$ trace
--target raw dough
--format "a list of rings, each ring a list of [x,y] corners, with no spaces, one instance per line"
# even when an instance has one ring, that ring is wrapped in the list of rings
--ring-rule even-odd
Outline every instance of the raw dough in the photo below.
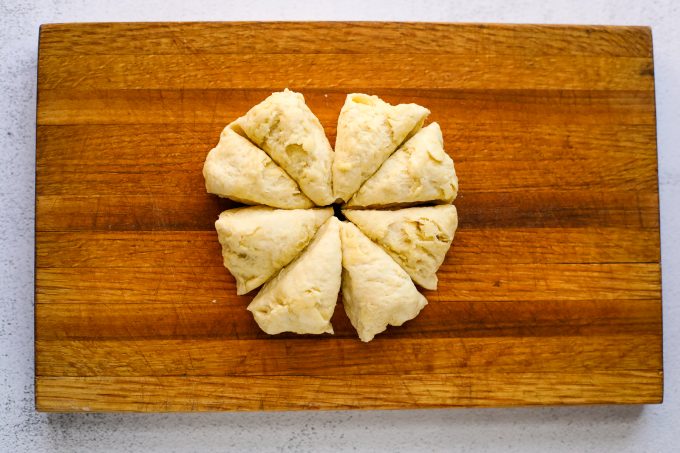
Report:
[[[341,227],[343,277],[342,284],[343,304],[350,321],[357,331],[361,340],[365,342],[371,341],[375,335],[385,330],[388,325],[399,326],[415,317],[428,302],[418,291],[408,275],[384,250],[369,239],[353,224],[346,222]]]
[[[215,224],[222,250],[224,264],[236,279],[238,295],[244,294],[261,285],[294,259],[310,242],[318,229],[333,213],[333,208],[285,210],[259,206],[233,209],[222,212]]]
[[[387,253],[408,273],[415,283],[426,289],[436,290],[438,281],[436,273],[444,260],[453,239],[458,222],[457,211],[454,205],[441,205],[430,207],[416,207],[391,211],[363,210],[344,210],[344,215],[372,240],[384,248]]]
[[[303,193],[319,206],[330,205],[334,200],[332,190],[331,171],[334,153],[319,121],[305,103],[303,95],[286,89],[282,92],[275,92],[262,102],[249,110],[241,122],[244,131],[251,140],[262,149],[298,183]]]
[[[237,120],[225,127],[221,134],[219,144],[210,151],[204,163],[203,172],[207,192],[247,204],[260,204],[284,209],[307,208],[313,207],[313,202],[301,192],[296,182],[284,171],[263,151],[254,145],[247,139]]]
[[[218,145],[207,155],[203,169],[207,192],[255,206],[224,211],[215,224],[222,250],[223,262],[236,279],[237,294],[242,295],[264,284],[248,307],[261,329],[270,335],[288,331],[303,334],[333,333],[331,318],[341,289],[345,310],[362,341],[368,342],[390,325],[399,326],[417,316],[427,302],[413,282],[427,289],[437,289],[437,271],[446,256],[457,227],[457,210],[451,203],[457,195],[458,184],[453,161],[444,151],[441,131],[437,122],[422,128],[430,110],[415,104],[390,105],[374,95],[348,94],[337,124],[336,153],[332,150],[321,125],[300,94],[287,89],[271,95],[223,130]],[[333,207],[308,209],[336,202],[347,202],[343,211],[349,222],[340,222],[333,214]],[[407,207],[432,202],[438,206]],[[404,209],[374,210],[400,207]]]
[[[360,189],[347,204],[347,206],[376,207],[404,206],[422,202],[430,202],[451,203],[457,195],[458,183],[453,161],[444,150],[441,129],[437,123],[432,123],[418,132],[388,158],[376,173],[365,182]]]
[[[335,150],[335,160],[333,164],[333,181],[335,198],[345,201],[349,200],[365,181],[375,173],[382,164],[395,150],[403,142],[418,131],[429,113],[428,109],[415,104],[401,104],[394,106],[382,101],[379,97],[363,94],[349,94],[339,116],[337,128],[337,136]]]
[[[335,217],[330,217],[319,230],[309,246],[293,261],[264,286],[248,307],[261,329],[268,334],[276,334],[287,331],[302,334],[334,333],[330,321],[339,295],[342,267],[342,260],[340,238],[340,221]]]

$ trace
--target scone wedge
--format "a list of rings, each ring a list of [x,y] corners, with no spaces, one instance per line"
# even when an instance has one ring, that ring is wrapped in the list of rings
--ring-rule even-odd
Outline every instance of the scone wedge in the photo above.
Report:
[[[300,254],[313,238],[319,228],[333,213],[332,208],[286,210],[257,206],[229,210],[222,212],[215,224],[221,246],[224,264],[236,279],[238,295],[242,295],[263,284]]]
[[[261,329],[268,334],[277,334],[283,332],[292,332],[300,334],[309,334],[334,333],[330,320],[334,311],[340,289],[342,266],[340,234],[340,221],[335,217],[330,217],[319,230],[313,240],[303,252],[263,287],[248,307]]]
[[[373,175],[388,157],[408,138],[419,130],[430,110],[416,104],[407,104],[391,105],[376,96],[355,93],[348,95],[339,115],[335,148],[335,159],[333,165],[333,185],[336,199],[348,201],[366,180]]]
[[[406,272],[379,246],[373,242],[351,223],[344,222],[341,229],[342,251],[342,299],[345,310],[352,324],[356,329],[361,340],[365,342],[371,341],[375,335],[386,330],[388,325],[399,326],[417,316],[427,302],[426,298],[420,294]]]
[[[332,186],[331,172],[334,153],[327,138],[320,122],[306,104],[303,95],[286,89],[282,92],[275,92],[259,104],[250,109],[242,119],[241,124],[246,134],[255,144],[261,148],[297,182],[302,192],[318,206],[330,205],[334,200]]]
[[[203,172],[207,192],[247,204],[258,204],[286,209],[310,208],[314,205],[311,200],[302,193],[296,182],[265,153],[246,138],[238,119],[224,128],[221,134],[218,145],[210,151],[204,163]]]
[[[394,210],[344,210],[343,214],[373,241],[379,245],[405,270],[415,283],[426,289],[436,290],[438,281],[436,273],[443,262],[452,242],[458,223],[457,211],[454,205],[439,205],[427,207],[417,207]]]
[[[346,205],[350,207],[385,207],[406,206],[424,202],[451,203],[456,197],[458,190],[458,183],[453,160],[444,150],[442,134],[439,125],[435,122],[421,129],[389,157],[375,174],[366,181]]]

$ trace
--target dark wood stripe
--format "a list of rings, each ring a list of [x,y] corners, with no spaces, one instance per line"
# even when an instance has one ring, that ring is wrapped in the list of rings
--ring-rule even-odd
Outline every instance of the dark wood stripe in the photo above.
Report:
[[[646,27],[577,26],[474,24],[340,22],[303,24],[292,22],[233,22],[227,23],[210,22],[206,23],[144,23],[48,24],[41,27],[40,49],[42,55],[105,54],[112,55],[133,55],[162,54],[169,55],[307,53],[381,54],[394,51],[456,55],[553,55],[652,56],[651,30]],[[381,39],[373,39],[377,27],[381,32]]]

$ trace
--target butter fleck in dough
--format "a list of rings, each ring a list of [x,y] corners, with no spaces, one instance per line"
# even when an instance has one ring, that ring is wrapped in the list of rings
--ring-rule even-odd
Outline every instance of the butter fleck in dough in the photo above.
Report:
[[[365,207],[387,207],[404,206],[425,202],[451,203],[456,197],[458,190],[458,183],[453,160],[444,150],[441,129],[437,123],[432,123],[417,133],[387,159],[376,173],[364,183],[360,189],[346,205],[350,207],[358,206]]]
[[[311,208],[315,204],[301,192],[296,182],[284,171],[263,151],[249,142],[237,120],[224,128],[221,134],[219,144],[210,151],[204,163],[203,172],[207,192],[247,204],[258,204],[286,209]]]
[[[399,326],[417,316],[427,302],[426,298],[420,294],[408,275],[383,249],[368,238],[355,226],[348,222],[343,222],[341,230],[342,254],[342,297],[345,310],[352,324],[357,331],[361,340],[365,342],[371,341],[375,335],[386,330],[388,325]]]
[[[454,205],[439,205],[430,207],[418,207],[395,210],[343,210],[344,215],[372,240],[384,248],[387,253],[407,272],[414,282],[426,289],[436,290],[438,281],[436,273],[443,262],[452,242],[458,223],[457,211]]]
[[[318,229],[333,213],[332,208],[283,210],[260,206],[227,210],[221,213],[215,224],[222,250],[224,264],[236,279],[237,285],[237,294],[242,295],[263,284],[282,268],[292,261],[310,242]]]
[[[334,333],[330,321],[334,311],[340,289],[342,266],[340,235],[340,221],[335,217],[330,217],[320,229],[308,247],[293,261],[264,286],[248,307],[261,329],[268,334],[276,334],[287,331],[302,334]]]
[[[320,207],[334,203],[331,172],[334,153],[326,136],[322,125],[306,104],[303,95],[286,89],[282,92],[275,92],[259,104],[250,109],[243,118],[241,124],[248,137],[261,148],[295,180],[304,194]]]
[[[333,182],[335,198],[347,202],[366,180],[371,177],[399,145],[418,131],[429,113],[428,109],[415,104],[401,104],[394,106],[382,101],[379,97],[363,94],[349,94],[339,116],[335,149],[335,159],[333,165]]]

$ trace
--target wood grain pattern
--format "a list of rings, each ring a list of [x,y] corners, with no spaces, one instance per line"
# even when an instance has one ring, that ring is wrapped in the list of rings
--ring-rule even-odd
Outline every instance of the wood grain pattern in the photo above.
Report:
[[[40,376],[163,376],[288,375],[295,376],[319,374],[319,363],[324,362],[323,375],[372,375],[445,374],[469,368],[483,372],[487,370],[523,372],[529,365],[533,371],[571,370],[576,371],[591,370],[607,362],[609,370],[649,369],[659,366],[660,344],[657,335],[635,335],[622,344],[620,336],[543,337],[539,340],[513,337],[497,338],[401,338],[397,341],[383,340],[364,345],[352,338],[298,338],[273,341],[266,339],[243,340],[205,339],[158,340],[154,339],[128,340],[37,340],[35,349],[45,358],[36,371]],[[389,366],[382,360],[374,360],[379,356],[390,358]]]
[[[456,232],[455,241],[448,258],[440,272],[446,271],[448,265],[458,267],[463,265],[476,264],[621,263],[644,263],[658,268],[659,250],[658,231],[643,230],[632,232],[628,229],[581,227],[577,228],[506,228],[484,229],[462,228]],[[41,268],[69,267],[74,268],[118,268],[154,267],[158,268],[191,267],[195,269],[221,265],[222,259],[216,233],[211,231],[138,231],[108,232],[104,231],[44,232],[36,237],[37,257]]]
[[[571,264],[553,263],[527,264],[522,263],[469,265],[445,262],[438,275],[441,281],[437,291],[426,293],[440,302],[489,301],[549,300],[553,301],[603,299],[646,299],[658,297],[658,265],[654,263]],[[103,267],[41,268],[41,275],[37,276],[38,289],[35,300],[39,304],[53,304],[83,302],[108,305],[119,303],[163,303],[180,302],[185,306],[212,302],[240,307],[249,302],[246,298],[225,298],[223,293],[235,291],[235,282],[221,265],[218,254],[214,266],[173,266],[169,263],[145,267]],[[601,275],[607,275],[620,270],[621,274],[604,281]],[[113,272],[121,278],[112,281],[105,278]],[[127,291],[131,286],[135,291]]]
[[[178,411],[385,408],[661,402],[663,394],[662,332],[655,105],[651,31],[645,27],[335,23],[282,23],[59,24],[41,26],[39,58],[36,175],[36,406],[43,411]],[[254,295],[236,297],[234,280],[223,267],[213,223],[219,213],[237,204],[205,194],[200,166],[224,125],[272,92],[285,87],[301,90],[334,143],[336,119],[347,91],[376,93],[391,102],[416,102],[428,107],[444,131],[445,147],[454,159],[461,182],[458,206],[461,226],[439,275],[439,290],[424,292],[430,303],[418,318],[365,344],[359,342],[340,305],[332,318],[336,336],[264,335],[244,308]]]
[[[536,190],[526,193],[517,191],[507,192],[467,192],[456,201],[457,209],[465,215],[460,226],[463,230],[470,226],[493,228],[550,228],[559,227],[567,228],[581,226],[642,229],[649,240],[653,240],[653,229],[659,228],[658,217],[653,216],[658,207],[658,196],[651,193],[637,193],[633,196],[627,191],[608,191],[592,192],[586,189],[565,191]],[[36,209],[43,220],[39,226],[42,232],[87,230],[94,231],[158,230],[168,229],[179,230],[210,230],[214,229],[215,213],[238,205],[227,200],[212,198],[199,198],[187,195],[155,197],[151,194],[125,195],[38,195]]]
[[[426,58],[421,55],[394,53],[381,53],[379,59],[374,55],[323,54],[284,54],[230,55],[228,59],[223,55],[140,55],[116,55],[114,65],[110,55],[47,56],[40,54],[39,65],[54,68],[54,75],[47,74],[39,80],[39,89],[156,89],[262,89],[270,87],[277,90],[289,85],[301,90],[326,88],[329,82],[328,75],[334,72],[333,86],[360,87],[365,91],[380,88],[425,89],[434,86],[439,88],[480,89],[493,85],[500,89],[553,89],[558,86],[565,90],[644,90],[653,87],[651,58],[621,57],[594,57],[566,56],[534,57],[505,55],[499,56],[463,56],[431,54]],[[273,85],[269,75],[272,67],[277,67],[282,86]],[[401,68],[399,71],[385,71],[385,67]],[[487,67],[494,67],[495,71],[487,71]]]
[[[657,333],[654,322],[660,315],[660,308],[654,299],[613,299],[581,300],[579,291],[566,293],[572,297],[561,300],[517,300],[517,297],[535,297],[534,293],[502,293],[494,281],[486,281],[474,291],[459,292],[448,300],[434,294],[425,294],[442,307],[436,310],[431,307],[405,326],[390,330],[390,338],[444,338],[493,337],[584,336],[629,334],[650,335]],[[113,340],[124,338],[131,340],[150,339],[215,339],[234,340],[263,339],[273,341],[300,337],[294,334],[283,334],[273,337],[267,335],[258,328],[251,315],[242,309],[249,299],[236,304],[231,300],[198,301],[179,303],[184,293],[160,293],[159,299],[151,297],[130,300],[121,289],[117,291],[63,292],[46,295],[40,298],[50,303],[41,306],[36,320],[38,340]],[[356,338],[356,333],[340,307],[332,321],[335,332],[334,338]],[[500,300],[480,300],[484,292],[493,292],[494,288],[497,294],[488,296]],[[233,285],[223,285],[212,292],[234,291]],[[79,297],[76,302],[60,302]],[[446,317],[447,323],[441,323],[441,317]]]
[[[655,140],[654,127],[593,126],[589,127],[564,126],[560,127],[514,126],[501,130],[491,124],[471,128],[458,124],[448,123],[446,114],[442,114],[446,145],[455,158],[457,171],[461,174],[495,174],[496,178],[472,178],[466,183],[468,193],[482,191],[588,190],[595,184],[602,190],[638,191],[647,196],[656,186],[656,150],[648,145]],[[186,125],[170,127],[156,126],[89,126],[41,126],[38,130],[38,144],[44,152],[39,155],[37,165],[39,195],[72,195],[104,192],[108,195],[133,195],[148,194],[159,201],[170,195],[178,196],[205,190],[201,171],[206,147],[213,146],[223,125]],[[470,148],[470,155],[458,153],[461,148]],[[172,179],[178,183],[168,187],[167,178]],[[57,166],[62,170],[58,173],[48,170]],[[563,154],[554,153],[556,148],[565,149]],[[62,153],[63,148],[71,150],[68,154]],[[156,157],[140,159],[140,155]]]
[[[44,411],[139,411],[217,411],[343,409],[400,409],[406,407],[429,408],[472,406],[486,407],[495,406],[557,405],[572,404],[629,404],[658,401],[661,375],[659,371],[632,370],[628,371],[608,371],[599,369],[580,372],[565,370],[550,372],[460,372],[453,374],[432,374],[400,376],[391,375],[341,376],[239,376],[215,377],[37,377],[36,391],[44,396],[37,406]],[[388,388],[394,391],[377,391],[382,388]]]
[[[581,125],[595,126],[638,125],[655,125],[654,110],[654,96],[652,91],[570,90],[559,88],[547,90],[520,90],[400,89],[387,89],[378,86],[370,91],[395,104],[406,96],[412,101],[427,106],[442,125],[445,134],[452,130],[449,124],[462,125],[454,130],[491,123],[492,131],[506,133],[535,126],[560,128]],[[137,90],[79,89],[40,90],[37,116],[39,125],[90,125],[113,124],[136,125],[160,124],[170,129],[180,127],[189,130],[197,125],[206,123],[220,130],[228,119],[238,116],[271,93],[271,89],[244,90],[240,89],[170,90],[157,89]],[[362,91],[361,87],[330,87],[326,89],[305,89],[305,99],[332,137],[338,114],[348,90]],[[498,123],[517,122],[522,123],[498,130]]]
[[[202,54],[314,54],[323,53],[378,54],[398,50],[405,53],[426,53],[464,55],[576,55],[652,57],[652,42],[650,30],[644,27],[555,26],[459,24],[452,28],[450,24],[380,23],[380,39],[376,39],[376,24],[368,22],[303,23],[289,22],[262,23],[235,22],[227,25],[218,23],[156,23],[74,24],[44,25],[41,29],[41,44],[50,50],[50,55],[71,55],[75,54],[98,55],[120,55],[153,54],[161,55]]]

